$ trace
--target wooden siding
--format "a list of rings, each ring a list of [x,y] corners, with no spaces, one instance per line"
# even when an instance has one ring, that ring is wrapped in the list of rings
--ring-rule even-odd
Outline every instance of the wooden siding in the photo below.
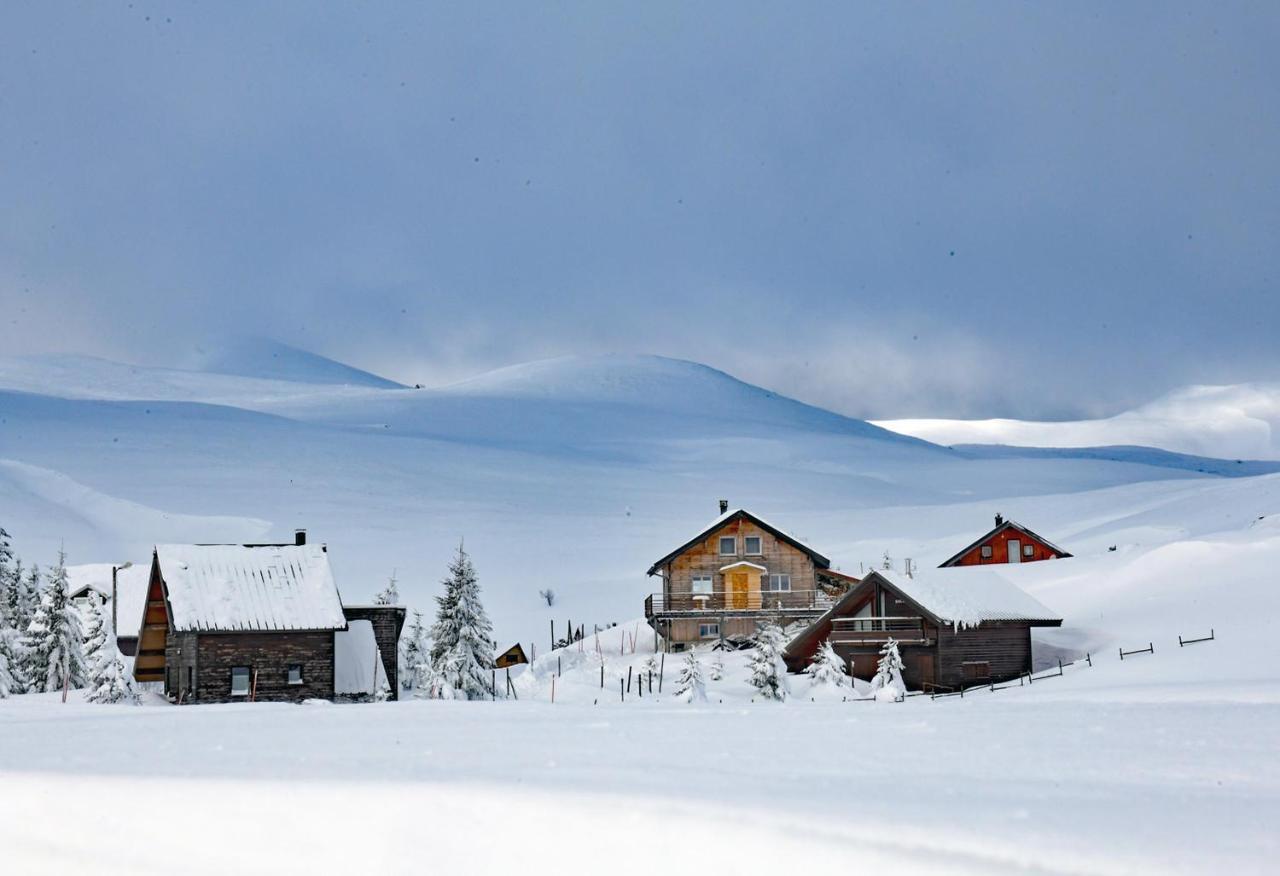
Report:
[[[298,701],[314,698],[332,699],[334,695],[334,633],[330,631],[304,632],[282,631],[278,632],[212,634],[182,634],[172,637],[176,646],[181,643],[182,655],[175,655],[182,669],[179,679],[179,688],[184,691],[183,701],[203,703],[241,701],[249,697],[231,697],[231,671],[233,667],[245,666],[257,672],[255,701]],[[288,683],[289,664],[301,664],[303,683],[295,686]],[[194,691],[187,690],[187,665],[194,669]]]
[[[137,644],[134,666],[134,676],[137,681],[144,682],[165,680],[166,653],[168,646],[169,620],[158,568],[153,560],[150,580],[142,618],[137,619],[139,636]]]
[[[939,683],[951,687],[957,687],[966,681],[962,665],[967,662],[985,662],[989,664],[990,680],[999,681],[1017,677],[1021,673],[1031,671],[1031,645],[1030,626],[1024,623],[1002,622],[985,622],[976,627],[956,630],[946,625],[939,630],[938,644],[939,664]]]
[[[1008,545],[1009,540],[1018,540],[1021,548],[1029,544],[1033,546],[1033,556],[1021,556],[1021,562],[1030,562],[1058,558],[1058,552],[1033,536],[1014,528],[1006,528],[969,550],[952,564],[960,566],[990,564],[1003,564],[1009,562]],[[991,546],[993,556],[985,559],[982,555],[982,546]]]

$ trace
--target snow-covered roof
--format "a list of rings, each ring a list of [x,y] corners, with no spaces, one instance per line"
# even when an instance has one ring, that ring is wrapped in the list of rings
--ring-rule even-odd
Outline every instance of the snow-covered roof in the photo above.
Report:
[[[156,553],[172,613],[172,623],[177,631],[257,631],[345,629],[346,625],[340,597],[334,581],[327,554],[322,545],[169,545],[157,545]]]
[[[875,570],[870,574],[878,575],[940,621],[973,627],[984,621],[1033,621],[1060,622],[1061,618],[1037,600],[995,572],[983,567],[955,567],[942,570],[931,570],[910,576],[894,570]]]
[[[107,563],[95,563],[67,566],[68,596],[73,597],[91,591],[98,594],[105,600],[109,600],[112,593],[112,568],[117,568],[116,585],[118,602],[117,611],[118,634],[126,636],[136,636],[142,617],[150,571],[150,563],[115,564]]]

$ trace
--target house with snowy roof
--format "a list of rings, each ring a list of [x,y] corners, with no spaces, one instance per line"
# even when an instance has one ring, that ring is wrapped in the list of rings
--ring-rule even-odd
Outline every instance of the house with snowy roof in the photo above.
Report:
[[[1020,523],[1006,519],[1000,514],[996,514],[994,528],[940,564],[940,568],[956,566],[981,565],[1004,563],[1019,563],[1071,557],[1072,555]]]
[[[880,652],[890,638],[897,642],[904,666],[902,676],[908,688],[917,690],[954,689],[971,684],[1003,681],[1032,670],[1031,628],[1062,626],[1061,617],[991,569],[958,568],[906,574],[890,570],[873,570],[787,645],[783,655],[790,671],[801,671],[812,659],[823,641],[829,641],[855,678],[870,680],[876,673]]]
[[[729,510],[727,501],[720,501],[720,516],[672,551],[652,564],[647,575],[661,577],[661,590],[645,598],[645,618],[669,650],[680,650],[703,641],[753,636],[758,623],[769,617],[783,624],[819,617],[857,579],[832,569],[830,560],[800,539],[744,509]]]
[[[390,698],[397,696],[397,645],[406,610],[400,606],[344,606],[333,576],[325,544],[307,544],[305,531],[299,530],[293,544],[213,545],[158,545],[154,548],[134,663],[134,678],[141,682],[163,682],[165,693],[174,703],[201,703],[264,700],[357,699],[370,697],[384,687]]]

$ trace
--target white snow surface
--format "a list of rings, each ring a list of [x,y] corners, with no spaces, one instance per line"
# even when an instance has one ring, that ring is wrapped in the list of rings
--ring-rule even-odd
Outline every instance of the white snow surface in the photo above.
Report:
[[[1069,448],[1135,445],[1218,458],[1280,460],[1280,384],[1253,383],[1249,384],[1186,387],[1134,409],[1103,419],[1058,422],[1003,419],[967,420],[939,419],[895,419],[874,421],[878,426],[944,445],[989,444],[1055,448]]]
[[[901,591],[941,620],[961,626],[976,626],[985,621],[1038,620],[1059,620],[1061,616],[988,567],[973,566],[913,571],[912,575],[893,570],[875,570]],[[1055,560],[1042,562],[1065,562]]]
[[[171,623],[177,631],[334,630],[347,626],[327,553],[322,545],[191,545],[161,544],[155,549],[172,611]]]
[[[368,620],[351,620],[346,629],[334,632],[335,659],[334,675],[335,693],[342,695],[374,695],[387,680],[372,622]]]

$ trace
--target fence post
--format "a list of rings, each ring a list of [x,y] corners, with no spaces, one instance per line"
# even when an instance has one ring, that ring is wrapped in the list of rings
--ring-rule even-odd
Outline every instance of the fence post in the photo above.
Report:
[[[1086,652],[1086,658],[1087,664],[1091,667],[1092,665],[1091,660],[1091,656],[1089,652]]]
[[[625,684],[624,680],[620,676],[619,680],[620,686],[620,698],[622,702],[625,702]]]
[[[662,692],[665,662],[665,653],[664,651],[660,659],[659,684],[659,693]]]
[[[626,686],[626,690],[629,692],[631,688],[632,674],[633,667],[628,666],[628,672]]]

